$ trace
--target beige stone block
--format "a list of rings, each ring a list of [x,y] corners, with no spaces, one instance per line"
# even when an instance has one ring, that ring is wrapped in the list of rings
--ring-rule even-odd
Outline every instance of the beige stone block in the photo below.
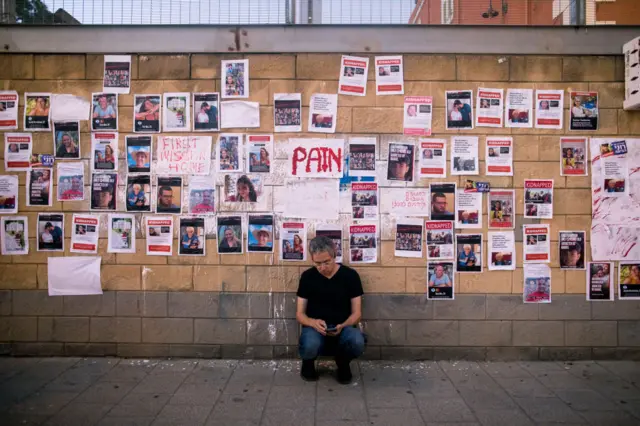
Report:
[[[456,70],[457,80],[472,81],[509,81],[509,59],[501,56],[479,55],[458,55],[456,58]]]
[[[244,266],[203,266],[199,265],[194,267],[194,291],[209,291],[240,292],[246,291],[246,272]]]
[[[624,83],[620,82],[621,83],[589,83],[589,91],[598,92],[598,105],[600,109],[612,108],[617,109],[621,108],[623,104],[625,94]]]
[[[48,257],[62,257],[64,253],[63,252],[41,251],[37,251],[37,238],[34,237],[38,234],[33,234],[34,238],[29,238],[29,255],[12,256],[13,260],[12,264],[48,264]]]
[[[396,257],[395,254],[395,241],[383,241],[380,248],[380,263],[382,266],[405,267],[418,267],[423,266],[425,262],[424,258],[418,258]]]
[[[554,189],[554,214],[579,215],[591,215],[591,193],[590,189]]]
[[[15,79],[34,79],[34,55],[28,54],[15,54],[10,56],[11,68],[11,73],[10,78]]]
[[[253,55],[245,55],[246,59],[249,59],[250,73],[250,78],[265,79],[294,79],[296,70],[296,56],[291,54],[255,54]]]
[[[193,279],[193,266],[183,266],[173,265],[169,266],[151,265],[142,265],[142,290],[156,290],[179,291],[191,291]]]
[[[102,288],[105,290],[110,290],[114,291],[119,290],[141,290],[141,270],[139,265],[102,265],[101,270]]]
[[[141,79],[157,80],[166,79],[190,79],[189,71],[190,67],[188,55],[140,55],[138,59],[138,77]]]
[[[8,55],[3,55],[3,61],[0,61],[0,79],[5,79],[7,80],[6,85],[8,86],[9,85],[9,81],[12,77],[12,56]]]
[[[624,56],[622,55],[617,55],[619,56],[615,56],[615,81],[624,82],[625,78],[625,69]]]
[[[358,272],[360,275],[363,287],[365,293],[405,293],[406,289],[406,277],[405,268],[397,267],[374,267],[362,268],[358,267]]]
[[[555,162],[514,162],[514,186],[519,188],[524,186],[524,179],[554,179],[554,190],[557,188],[565,188],[565,177],[560,175],[559,159]]]
[[[120,253],[116,254],[116,264],[132,264],[136,265],[145,264],[165,265],[168,263],[167,256],[146,256],[146,239],[136,239],[136,253]]]
[[[31,265],[0,264],[0,289],[6,290],[11,289],[19,290],[20,289],[37,289],[37,265]],[[27,256],[13,256],[16,257],[29,257]]]
[[[338,105],[342,107],[372,107],[376,105],[376,101],[378,97],[375,90],[375,82],[369,80],[367,83],[366,96],[361,96],[339,95],[338,98]],[[383,98],[389,96],[380,96]]]
[[[274,99],[274,95],[280,93],[296,93],[296,80],[271,80],[269,83],[269,98],[268,105],[273,105]]]
[[[85,79],[85,55],[35,55],[35,79]]]
[[[615,74],[615,57],[609,56],[565,56],[563,59],[563,81],[586,81],[590,82],[605,81],[616,81]]]
[[[217,90],[216,81],[208,79],[210,80],[166,80],[162,82],[163,86],[164,92],[216,92]]]
[[[206,241],[206,249],[205,256],[191,256],[179,255],[179,246],[180,242],[178,238],[173,240],[173,256],[167,258],[169,265],[204,265],[211,264],[209,265],[219,264],[219,253],[218,255],[216,240],[211,240]]]
[[[51,206],[27,206],[26,194],[23,190],[18,198],[18,210],[20,213],[27,212],[62,212],[62,203],[56,200],[55,194],[56,188],[54,185],[52,195],[54,200],[51,202]]]
[[[353,115],[353,126],[352,131],[358,133],[403,133],[403,110],[400,108],[353,108],[352,117]]]
[[[243,59],[243,56],[238,54],[193,54],[191,57],[191,78],[196,79],[220,79],[220,74],[221,60],[230,60]],[[251,67],[251,61],[250,64],[250,78],[253,78]]]
[[[591,188],[591,176],[566,176],[566,188]]]
[[[514,151],[513,153],[514,157],[514,161],[538,161],[539,151],[539,137],[531,135],[525,135],[521,136],[513,136]],[[484,158],[484,151],[482,155]]]
[[[560,170],[560,136],[540,136],[538,146],[539,160],[546,162],[556,162],[557,164],[558,170]]]
[[[562,58],[553,56],[512,56],[510,59],[510,81],[517,81],[528,82],[539,81],[546,82],[562,80]]]
[[[37,288],[40,289],[47,289],[48,287],[48,265],[44,265],[40,264],[41,265],[37,265]]]
[[[511,292],[512,284],[512,274],[506,271],[488,271],[486,270],[482,273],[457,273],[457,292],[462,293],[507,293]]]
[[[248,101],[258,102],[262,105],[268,105],[270,102],[269,80],[258,80],[250,79],[250,88]]]
[[[284,267],[280,266],[276,267],[252,266],[247,266],[247,292],[292,292],[297,291],[300,275],[298,266]]]
[[[551,241],[558,241],[559,235],[559,231],[566,230],[570,230],[567,227],[566,215],[561,215],[555,214],[552,219],[541,219],[539,223],[545,224],[549,224],[550,226]],[[573,227],[570,229],[574,229]]]
[[[295,93],[301,93],[302,97],[302,105],[308,107],[310,102],[311,95],[318,93],[332,94],[338,92],[338,81],[336,80],[329,81],[317,80],[295,80]]]
[[[591,217],[591,211],[589,214],[577,215],[566,215],[566,226],[565,230],[582,230],[586,231],[586,237],[587,241],[591,241],[590,238],[590,232],[592,220]]]
[[[296,66],[296,78],[299,80],[339,80],[340,64],[342,54],[329,54],[303,53],[297,55]]]
[[[406,292],[408,293],[425,294],[426,292],[427,272],[426,265],[420,268],[406,268]]]
[[[640,134],[640,115],[637,111],[633,111],[617,110],[618,128],[619,134],[624,135],[636,135]]]
[[[404,81],[417,80],[435,81],[440,80],[452,80],[456,70],[456,59],[454,55],[429,55],[418,54],[414,55],[403,55],[404,75]]]
[[[338,107],[337,115],[336,132],[339,133],[349,133],[353,131],[353,112],[354,108]]]
[[[586,294],[586,271],[578,270],[573,271],[571,270],[565,270],[565,293],[582,294]]]
[[[239,255],[237,254],[232,254],[220,255],[220,265],[260,265],[264,266],[269,265],[275,265],[274,254],[272,253],[246,253],[246,242],[245,244],[245,253]]]

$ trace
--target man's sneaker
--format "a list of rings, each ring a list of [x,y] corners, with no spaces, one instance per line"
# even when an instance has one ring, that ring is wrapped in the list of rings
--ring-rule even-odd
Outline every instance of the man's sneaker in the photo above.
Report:
[[[350,368],[349,362],[341,360],[336,360],[337,370],[337,381],[341,384],[349,384],[352,379],[352,374]]]
[[[302,378],[306,381],[318,381],[318,375],[315,368],[315,360],[303,360],[300,374]]]

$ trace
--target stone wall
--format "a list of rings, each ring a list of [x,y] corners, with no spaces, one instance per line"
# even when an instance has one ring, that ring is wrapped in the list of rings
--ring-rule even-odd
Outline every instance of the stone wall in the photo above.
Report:
[[[585,272],[560,271],[557,257],[559,229],[590,229],[590,177],[560,177],[558,137],[568,134],[568,95],[565,99],[565,131],[530,129],[480,129],[459,132],[445,130],[444,91],[482,87],[587,90],[600,92],[600,129],[596,132],[572,132],[597,136],[640,135],[640,114],[623,111],[623,57],[557,56],[405,55],[406,94],[434,96],[434,137],[445,137],[457,133],[480,135],[480,178],[497,188],[515,188],[517,201],[516,248],[521,252],[521,224],[535,221],[522,219],[524,178],[553,178],[555,182],[555,218],[538,222],[552,224],[552,305],[523,305],[522,300],[523,275],[520,255],[517,270],[456,275],[456,301],[425,301],[426,260],[393,257],[394,220],[389,213],[389,187],[381,180],[381,242],[377,264],[358,266],[365,290],[363,323],[369,338],[367,358],[471,358],[475,359],[540,358],[640,358],[640,302],[585,302]],[[301,271],[311,265],[277,261],[277,255],[251,254],[219,257],[214,242],[208,241],[206,257],[170,257],[148,257],[139,229],[136,254],[107,254],[106,228],[101,230],[100,248],[104,296],[47,297],[47,256],[59,254],[36,252],[33,240],[29,256],[0,256],[0,340],[7,353],[18,355],[91,355],[245,357],[265,358],[295,356],[298,330],[295,318],[295,292]],[[340,54],[253,55],[133,55],[131,94],[119,96],[121,153],[125,135],[132,133],[133,94],[185,91],[219,91],[219,60],[243,57],[250,59],[250,100],[261,103],[261,127],[251,133],[273,132],[273,93],[301,92],[303,101],[303,130],[307,128],[308,103],[312,93],[336,93]],[[19,91],[69,93],[88,97],[102,89],[102,55],[4,55],[0,56],[0,87]],[[366,97],[339,96],[337,133],[327,137],[378,136],[379,166],[384,166],[388,142],[402,139],[402,96],[376,96],[372,70]],[[513,135],[515,177],[484,177],[484,135]],[[90,210],[87,202],[54,202],[51,208],[25,207],[25,172],[21,172],[19,213],[29,216],[29,235],[35,236],[37,211],[65,212],[68,231],[72,213]],[[266,191],[269,208],[279,205],[282,194],[282,178],[275,175]],[[34,153],[53,153],[51,133],[34,133]],[[86,121],[81,124],[81,154],[89,171],[90,136]],[[276,146],[291,137],[326,137],[306,133],[275,135]],[[462,183],[466,176],[437,180]],[[415,185],[428,186],[428,179],[421,179]]]

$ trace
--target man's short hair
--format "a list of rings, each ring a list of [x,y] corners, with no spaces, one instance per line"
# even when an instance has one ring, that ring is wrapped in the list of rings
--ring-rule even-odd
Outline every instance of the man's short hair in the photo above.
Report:
[[[445,194],[441,192],[437,192],[432,195],[432,201],[435,201],[436,198],[446,198]]]
[[[168,186],[163,186],[159,188],[159,194],[161,194],[165,191],[169,191],[171,192],[173,191],[172,187]]]
[[[312,256],[317,253],[326,252],[333,258],[336,256],[336,252],[335,245],[332,239],[325,236],[318,236],[309,241],[309,250]]]

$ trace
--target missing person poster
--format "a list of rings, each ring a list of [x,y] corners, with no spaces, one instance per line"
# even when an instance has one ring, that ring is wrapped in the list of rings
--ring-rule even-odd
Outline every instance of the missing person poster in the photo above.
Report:
[[[523,227],[523,263],[549,263],[551,259],[550,248],[550,226],[547,224],[525,224]]]
[[[400,95],[404,94],[403,61],[403,57],[401,56],[376,56],[374,61],[375,65],[376,87],[376,95]]]
[[[442,139],[420,139],[419,144],[420,148],[419,155],[419,178],[442,178],[446,177],[446,151],[446,140]]]
[[[161,129],[160,123],[161,115],[162,96],[159,94],[155,94],[151,95],[134,95],[133,124],[133,133],[159,133]]]
[[[92,140],[92,152],[91,157],[92,171],[94,172],[111,171],[118,171],[118,133],[114,132],[99,132],[91,134]]]
[[[349,139],[349,175],[358,177],[365,176],[376,177],[376,137],[355,137]]]
[[[92,173],[91,194],[90,209],[98,211],[113,211],[117,210],[117,173]]]
[[[446,111],[447,115],[446,120],[446,130],[457,129],[473,129],[473,112],[472,107],[473,103],[473,92],[469,90],[467,91],[446,91]]]
[[[373,224],[369,225],[349,225],[349,249],[350,263],[354,264],[363,263],[373,263],[377,262],[377,242],[376,238],[377,234],[377,225]]]
[[[84,200],[84,162],[79,161],[77,162],[65,162],[57,163],[57,197],[58,201],[79,201]]]
[[[551,303],[551,270],[548,265],[540,264],[525,264],[523,271],[524,275],[523,296],[523,303]]]
[[[416,218],[399,218],[396,223],[396,235],[394,256],[399,257],[422,258],[423,236],[423,223],[422,219]]]
[[[367,80],[368,74],[369,58],[342,55],[339,79],[339,85],[338,94],[357,96],[366,96]]]
[[[217,216],[217,231],[218,253],[223,254],[239,254],[243,253],[242,234],[242,216]]]
[[[53,188],[52,170],[48,168],[32,168],[27,173],[27,177],[26,194],[27,198],[26,203],[27,206],[52,206]]]
[[[202,256],[206,255],[205,230],[205,219],[197,217],[179,217],[179,255],[196,256]]]
[[[93,254],[97,253],[98,247],[99,228],[100,217],[96,215],[80,214],[73,214],[72,220],[71,243],[70,252]]]
[[[128,94],[130,90],[131,55],[104,55],[104,67],[103,90],[106,92]]]
[[[15,91],[0,91],[0,130],[16,130],[18,127],[18,106],[19,102],[18,93]]]
[[[479,88],[478,90],[476,110],[476,119],[475,123],[476,127],[503,127],[503,89]]]
[[[0,233],[1,255],[27,255],[29,251],[28,224],[28,217],[24,216],[2,216],[0,219]]]
[[[640,262],[637,261],[633,262],[620,262],[618,266],[618,271],[619,275],[618,280],[618,290],[619,300],[640,300]]]
[[[248,225],[247,244],[248,252],[266,252],[273,253],[274,249],[274,215],[250,215],[248,217]]]
[[[250,173],[272,173],[271,160],[273,157],[273,135],[247,135],[247,145],[246,162],[247,160],[246,170]]]
[[[455,300],[454,285],[455,274],[453,262],[447,261],[449,262],[427,262],[427,300]]]
[[[127,175],[126,200],[126,210],[132,212],[151,212],[151,178],[149,174],[144,175]]]
[[[516,262],[515,239],[515,235],[513,231],[509,231],[505,232],[488,232],[488,253],[487,258],[489,270],[515,270]]]
[[[214,214],[216,210],[216,187],[214,178],[211,176],[191,176],[189,182],[189,204],[188,213],[198,215],[207,215]]]
[[[169,216],[145,216],[144,221],[145,225],[146,247],[146,255],[165,256],[172,256],[173,246],[173,218]]]
[[[80,125],[79,121],[53,121],[53,139],[55,158],[68,159],[80,159]]]
[[[33,142],[31,133],[4,133],[4,161],[5,171],[26,171],[30,169],[30,162],[32,151]]]
[[[37,251],[53,251],[64,252],[64,214],[60,213],[38,213],[37,230]]]
[[[193,112],[193,132],[205,132],[220,131],[220,117],[219,113],[220,109],[219,102],[219,93],[193,93],[193,103],[194,107]]]
[[[117,94],[111,92],[109,93],[93,93],[92,96],[91,123],[91,131],[103,131],[107,130],[118,131],[118,101]]]
[[[221,133],[218,138],[218,142],[216,145],[216,156],[217,172],[242,172],[242,154],[243,134],[229,133]]]
[[[287,261],[302,261],[306,260],[307,235],[306,228],[306,224],[303,222],[292,222],[286,221],[282,223],[280,230],[280,239],[281,243],[280,254],[280,260]]]
[[[479,146],[478,137],[474,136],[453,136],[451,139],[451,175],[479,175]]]
[[[256,203],[261,201],[263,186],[263,180],[262,175],[250,175],[233,173],[235,174],[224,174],[223,195],[223,200],[226,202]]]
[[[330,224],[316,224],[316,237],[321,236],[327,237],[333,241],[336,252],[336,263],[343,263],[342,234],[342,229],[340,225]]]
[[[337,122],[337,112],[338,96],[334,94],[319,94],[312,94],[310,101],[308,125],[308,132],[325,133],[335,133]]]
[[[586,231],[559,231],[559,257],[561,269],[585,270],[585,265]]]
[[[505,118],[506,128],[533,128],[533,89],[507,89],[506,96]]]
[[[455,199],[456,228],[461,229],[482,229],[482,212],[483,192],[468,192],[463,189],[457,191]]]
[[[248,58],[243,60],[221,60],[221,90],[222,98],[249,98],[249,62]]]
[[[535,98],[536,100],[536,108],[535,127],[543,129],[563,129],[563,116],[564,94],[564,90],[536,90]]]
[[[560,137],[560,162],[561,176],[587,176],[588,174],[587,158],[588,154],[587,142],[588,138],[584,137]]]
[[[629,169],[627,155],[612,155],[614,156],[601,155],[601,187],[605,197],[626,197],[629,193]]]
[[[163,112],[162,116],[163,120],[163,125],[162,127],[164,132],[186,132],[190,131],[191,117],[190,107],[191,101],[191,95],[187,92],[181,92],[177,93],[164,93],[163,98]]]
[[[143,135],[137,136],[127,135],[125,139],[127,162],[127,173],[151,173],[152,144],[152,137]]]
[[[489,229],[514,229],[515,225],[515,212],[514,208],[515,204],[515,190],[492,190],[488,193],[487,202],[489,214]]]
[[[107,253],[136,253],[136,245],[135,216],[132,214],[109,214],[107,227],[108,237],[108,244]]]
[[[456,183],[430,183],[430,193],[431,201],[430,218],[433,220],[442,220],[451,221],[455,220],[455,213],[450,209],[455,209]]]
[[[352,219],[359,220],[378,220],[378,184],[376,183],[353,182],[351,185],[352,198],[351,208],[352,206]]]
[[[182,194],[182,177],[175,177],[157,176],[157,190],[156,213],[181,214]]]
[[[524,179],[524,186],[525,194],[524,199],[524,218],[553,219],[553,179],[539,179],[535,180],[529,179]]]
[[[513,137],[500,137],[486,136],[486,176],[513,176]]]
[[[274,93],[274,132],[301,132],[301,116],[302,108],[301,93]]]
[[[427,251],[427,260],[454,259],[454,229],[452,221],[440,221],[430,220],[425,222],[425,232]]]
[[[51,108],[51,93],[25,93],[24,121],[23,128],[26,131],[50,131],[51,129],[50,122]]]
[[[395,143],[391,142],[389,146],[387,168],[387,180],[392,181],[398,181],[413,182],[414,178],[414,153],[415,147],[413,143],[407,144]]]
[[[599,114],[598,99],[598,92],[570,92],[570,130],[598,130],[598,118]]]
[[[483,253],[482,249],[483,241],[483,234],[456,234],[456,271],[463,273],[481,273],[483,270]]]
[[[18,210],[18,192],[19,188],[18,183],[18,176],[14,175],[0,175],[0,215],[5,214],[16,214]]]
[[[404,101],[404,134],[408,135],[431,136],[432,130],[432,116],[433,98],[430,96],[405,96]]]
[[[614,262],[588,262],[586,278],[586,300],[591,301],[614,301],[614,289],[613,280]]]

